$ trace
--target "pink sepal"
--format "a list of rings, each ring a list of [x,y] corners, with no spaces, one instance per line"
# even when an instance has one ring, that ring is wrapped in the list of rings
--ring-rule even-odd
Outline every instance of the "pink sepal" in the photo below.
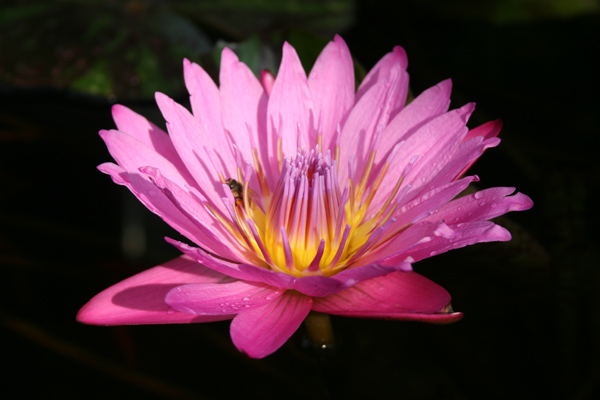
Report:
[[[165,302],[165,297],[170,290],[178,286],[190,283],[223,283],[232,282],[231,278],[199,264],[186,256],[182,256],[123,280],[98,294],[82,307],[77,316],[78,321],[86,324],[99,325],[150,324],[184,323],[207,322],[230,319],[234,315],[223,315],[201,316],[178,312],[169,307]]]
[[[313,302],[311,298],[294,291],[287,291],[281,296],[265,305],[241,312],[235,316],[231,324],[230,332],[233,343],[242,352],[253,358],[262,358],[271,354],[280,348],[292,335],[299,327],[310,311]]]
[[[329,314],[356,317],[394,319],[399,320],[414,320],[437,323],[452,322],[461,318],[461,313],[448,313],[451,297],[444,288],[415,272],[395,272],[390,274],[362,282],[339,293],[330,296],[314,299],[313,310]]]

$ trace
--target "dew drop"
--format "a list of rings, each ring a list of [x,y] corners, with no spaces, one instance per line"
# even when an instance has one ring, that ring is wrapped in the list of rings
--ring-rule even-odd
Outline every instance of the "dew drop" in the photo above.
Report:
[[[483,193],[481,192],[478,192],[474,193],[474,198],[477,199],[481,199],[483,197]]]
[[[172,310],[168,310],[167,313],[167,314],[172,315],[176,312]]]
[[[251,300],[247,297],[244,297],[242,300],[247,302],[247,301]]]
[[[152,197],[155,197],[156,196],[156,192],[153,190],[148,190],[148,195]]]

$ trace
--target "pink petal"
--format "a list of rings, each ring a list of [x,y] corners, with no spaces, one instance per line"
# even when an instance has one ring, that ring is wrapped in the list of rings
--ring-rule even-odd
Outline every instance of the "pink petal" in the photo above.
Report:
[[[284,290],[274,288],[265,284],[237,281],[229,283],[205,283],[184,285],[171,289],[164,300],[172,308],[178,311],[201,315],[228,315],[258,307],[271,302],[283,294]]]
[[[144,117],[136,113],[130,109],[122,105],[117,104],[112,107],[112,115],[119,131],[126,133],[143,143],[168,160],[180,171],[187,170],[182,162],[169,137],[166,133]]]
[[[196,184],[183,164],[178,160],[180,164],[179,168],[152,148],[147,146],[129,134],[114,130],[103,130],[98,133],[106,144],[111,155],[119,165],[129,172],[135,172],[141,167],[151,165],[162,170],[172,180],[181,185]]]
[[[431,120],[420,127],[414,134],[407,138],[399,153],[392,161],[388,171],[381,182],[381,190],[378,190],[374,198],[371,208],[376,209],[380,205],[384,203],[390,192],[395,186],[405,167],[415,155],[419,157],[404,179],[403,185],[412,185],[405,199],[409,200],[420,194],[423,188],[428,188],[427,185],[445,165],[451,161],[453,155],[467,131],[466,122],[474,108],[474,104],[469,104],[459,109],[450,111]]]
[[[349,50],[346,44],[340,36],[336,35],[334,40],[325,47],[317,59],[308,77],[308,83],[314,104],[315,118],[315,123],[322,124],[321,129],[323,150],[330,149],[336,143],[332,142],[338,126],[342,126],[349,111],[354,103],[354,89],[355,85],[353,61]]]
[[[247,66],[239,61],[238,57],[229,48],[224,48],[221,57],[220,82],[221,104],[226,105],[221,111],[223,125],[227,133],[231,138],[231,143],[236,145],[244,160],[253,163],[252,149],[258,145],[258,155],[270,187],[274,187],[277,178],[276,174],[277,170],[272,168],[277,166],[276,160],[277,152],[276,142],[272,142],[267,136],[267,96],[260,83]],[[256,183],[252,182],[253,188]]]
[[[277,134],[281,139],[283,155],[287,157],[295,157],[298,147],[311,150],[316,142],[316,123],[312,97],[305,72],[294,48],[286,42],[283,47],[283,54],[280,68],[268,101],[268,127],[269,137],[275,139]]]
[[[356,95],[356,102],[377,83],[385,82],[388,78],[391,69],[398,66],[405,71],[408,65],[408,61],[405,50],[400,46],[395,46],[392,52],[387,54],[371,69],[358,88]]]
[[[253,358],[262,358],[271,354],[280,348],[298,328],[310,311],[313,302],[311,298],[293,291],[288,291],[275,300],[262,306],[239,313],[232,321],[230,329],[232,341],[238,349]]]
[[[510,233],[504,228],[489,221],[477,221],[456,225],[452,225],[452,229],[457,233],[452,237],[448,238],[441,236],[431,236],[431,240],[414,247],[405,253],[400,259],[404,259],[408,255],[413,258],[415,262],[427,258],[455,249],[461,248],[472,244],[497,241],[509,241],[511,237]]]
[[[232,315],[201,316],[174,311],[165,302],[165,297],[169,291],[175,287],[189,283],[225,283],[230,282],[231,278],[214,271],[192,260],[186,256],[182,256],[175,259],[140,273],[112,286],[98,294],[82,307],[77,316],[77,320],[83,323],[97,325],[150,324],[208,322],[233,318]]]
[[[212,205],[224,212],[224,207],[221,199],[223,191],[221,182],[218,173],[229,174],[229,172],[219,169],[219,165],[213,164],[214,154],[206,149],[215,144],[206,136],[210,136],[189,111],[162,93],[157,92],[155,96],[158,105],[167,123],[168,132],[179,154],[197,183],[196,187]]]
[[[434,118],[448,111],[452,86],[452,82],[448,79],[424,91],[402,110],[387,126],[382,136],[380,145],[381,151],[379,151],[376,158],[376,162],[380,162],[387,159],[391,150],[395,144],[407,139],[413,134],[424,124]]]
[[[463,142],[470,140],[471,138],[482,137],[484,140],[494,138],[498,136],[501,130],[502,126],[502,120],[494,120],[483,124],[478,127],[471,129],[463,139]],[[460,173],[457,174],[457,179],[466,173],[466,172],[472,165],[477,159],[478,157],[466,165]],[[499,138],[497,142],[499,144]]]
[[[462,313],[446,313],[451,298],[447,291],[440,286],[415,272],[395,272],[390,274],[363,282],[334,295],[314,299],[313,310],[330,314],[355,317],[396,319],[397,320],[415,320],[438,323],[452,322],[461,318]]]
[[[532,200],[527,196],[521,193],[517,193],[511,196],[510,195],[515,192],[515,188],[505,187],[497,187],[480,191],[457,199],[441,207],[434,213],[425,219],[430,221],[444,219],[448,224],[455,225],[467,222],[488,220],[512,211],[521,211],[529,209],[533,206]]]
[[[424,194],[412,200],[397,210],[394,214],[396,221],[390,228],[391,231],[406,225],[415,223],[429,215],[431,210],[436,210],[447,203],[468,187],[470,183],[474,181],[475,177],[468,177],[458,181],[448,183]]]
[[[260,72],[259,80],[267,96],[269,96],[272,90],[274,84],[275,78],[273,74],[268,70],[265,69]]]
[[[475,137],[482,137],[485,139],[487,139],[498,136],[501,130],[503,125],[501,120],[494,120],[485,123],[473,129],[471,129],[463,139],[463,141],[469,140]]]
[[[221,158],[222,166],[227,172],[228,176],[235,176],[235,161],[231,147],[225,135],[221,121],[221,106],[219,90],[211,78],[199,65],[192,63],[188,60],[184,58],[184,75],[186,86],[190,94],[190,103],[192,107],[193,115],[198,119],[200,127],[204,128],[201,133],[204,146],[215,149]]]

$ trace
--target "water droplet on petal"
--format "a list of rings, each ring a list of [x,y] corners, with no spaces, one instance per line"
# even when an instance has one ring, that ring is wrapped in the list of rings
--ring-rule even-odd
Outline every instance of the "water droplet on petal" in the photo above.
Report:
[[[475,194],[473,195],[475,199],[481,199],[483,197],[483,193],[481,192],[475,192],[477,193],[473,193]]]
[[[251,300],[247,297],[244,297],[242,300],[247,302],[247,301]]]
[[[172,315],[176,312],[173,310],[169,310],[168,309],[167,314]]]
[[[155,197],[156,196],[156,192],[152,190],[148,190],[148,195],[152,197]]]

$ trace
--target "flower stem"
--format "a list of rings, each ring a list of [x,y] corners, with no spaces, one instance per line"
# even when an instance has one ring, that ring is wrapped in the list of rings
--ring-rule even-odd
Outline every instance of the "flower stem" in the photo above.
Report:
[[[335,340],[331,323],[330,315],[314,311],[311,311],[304,321],[304,323],[309,341],[316,347],[326,348],[334,345]]]

